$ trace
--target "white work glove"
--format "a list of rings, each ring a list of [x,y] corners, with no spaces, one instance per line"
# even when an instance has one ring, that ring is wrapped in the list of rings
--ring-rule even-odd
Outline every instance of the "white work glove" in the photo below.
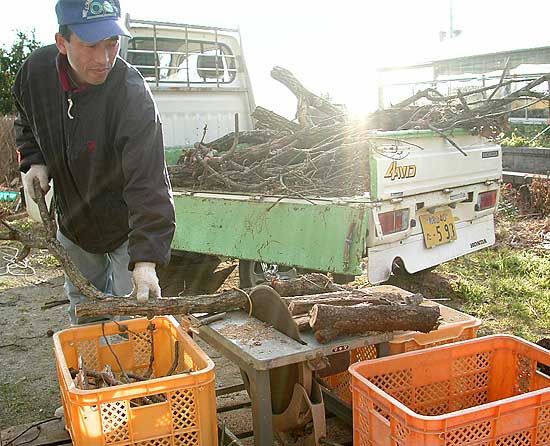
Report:
[[[133,279],[137,290],[136,295],[138,302],[145,303],[149,297],[157,298],[161,298],[161,291],[155,267],[155,263],[151,262],[136,262],[133,271]]]
[[[50,189],[49,184],[48,171],[47,166],[38,164],[33,164],[27,172],[23,177],[23,186],[27,191],[32,200],[36,202],[33,183],[34,178],[38,178],[41,188],[44,192],[45,195]]]

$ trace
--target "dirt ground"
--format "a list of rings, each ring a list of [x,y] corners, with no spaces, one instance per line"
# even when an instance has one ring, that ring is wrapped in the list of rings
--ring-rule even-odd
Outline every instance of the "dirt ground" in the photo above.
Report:
[[[0,278],[0,324],[3,328],[0,341],[0,427],[5,428],[12,425],[34,421],[51,416],[60,402],[55,371],[55,364],[51,333],[67,326],[67,305],[57,306],[48,310],[41,309],[45,302],[63,299],[63,278],[60,269],[47,263],[49,256],[42,252],[33,254],[29,262],[30,268],[19,268],[6,273],[6,257],[14,252],[5,245],[1,245],[3,274]]]

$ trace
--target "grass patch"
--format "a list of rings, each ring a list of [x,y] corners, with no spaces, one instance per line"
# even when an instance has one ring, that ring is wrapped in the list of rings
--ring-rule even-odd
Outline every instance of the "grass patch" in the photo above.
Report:
[[[0,405],[0,419],[6,419],[10,417],[24,416],[27,408],[28,395],[25,395],[25,387],[19,382],[17,383],[0,383],[0,397],[3,404]]]
[[[455,295],[463,301],[463,311],[484,320],[480,334],[504,333],[514,334],[533,341],[550,335],[550,253],[537,250],[512,250],[504,246],[480,251],[439,266],[437,270],[453,276],[450,283]]]
[[[46,255],[42,261],[41,263],[45,266],[51,268],[58,268],[62,266],[58,259],[52,255]]]

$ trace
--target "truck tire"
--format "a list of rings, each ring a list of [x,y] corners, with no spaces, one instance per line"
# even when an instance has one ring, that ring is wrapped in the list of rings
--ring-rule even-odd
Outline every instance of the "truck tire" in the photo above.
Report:
[[[406,269],[404,264],[401,258],[395,258],[392,264],[392,274],[396,276],[403,277],[418,277],[422,274],[429,272],[435,269],[437,265],[432,266],[414,273],[409,273]]]
[[[332,276],[333,280],[336,284],[340,284],[343,285],[354,281],[356,276],[352,275],[342,274],[333,273]]]
[[[250,288],[265,282],[266,281],[263,273],[261,262],[239,259],[239,279],[241,288]],[[300,274],[297,269],[293,267],[279,266],[278,273],[281,278],[292,278],[296,277]]]

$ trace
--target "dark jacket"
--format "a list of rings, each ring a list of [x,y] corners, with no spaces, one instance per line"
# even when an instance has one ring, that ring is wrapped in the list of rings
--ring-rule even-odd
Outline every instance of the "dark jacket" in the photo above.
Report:
[[[66,91],[61,84],[57,66],[62,57],[54,44],[34,51],[19,71],[14,88],[14,93],[19,114],[16,123],[16,141],[21,157],[20,170],[26,173],[32,164],[45,164],[54,182],[55,200],[60,230],[65,236],[85,250],[92,253],[107,253],[117,248],[129,238],[130,270],[135,262],[144,261],[166,264],[169,260],[170,246],[175,228],[175,216],[170,185],[165,164],[160,117],[148,86],[139,73],[119,57],[106,81],[101,85],[88,87],[80,92]]]

